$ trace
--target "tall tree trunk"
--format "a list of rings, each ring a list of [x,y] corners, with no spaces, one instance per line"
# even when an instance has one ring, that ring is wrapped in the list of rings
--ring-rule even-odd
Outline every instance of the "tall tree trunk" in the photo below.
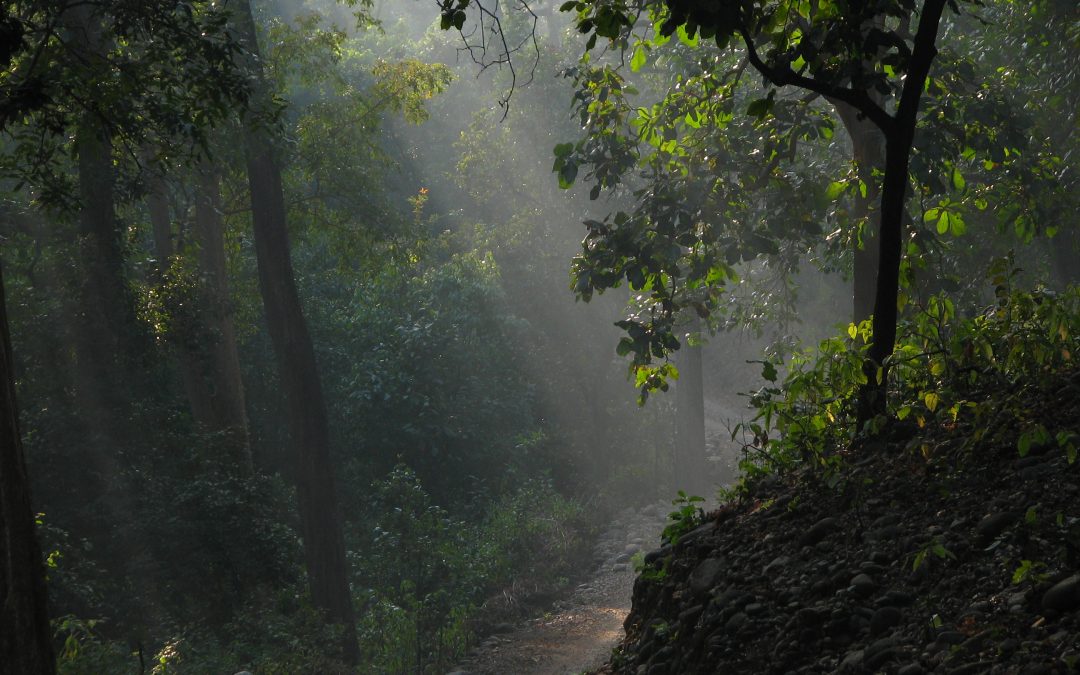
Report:
[[[884,169],[884,137],[880,129],[851,106],[841,102],[833,101],[837,112],[852,141],[853,159],[856,165],[858,178],[867,187],[864,195],[861,190],[856,191],[851,216],[853,222],[865,223],[853,249],[853,291],[852,320],[856,325],[871,318],[873,312],[879,257],[880,257],[878,231],[880,227],[880,210],[873,208],[878,204],[880,196],[880,176],[874,176],[875,171],[879,173]]]
[[[263,121],[250,116],[245,125],[244,138],[259,281],[269,331],[277,359],[279,378],[286,398],[290,436],[296,456],[296,481],[307,574],[313,602],[343,629],[343,654],[348,662],[355,662],[357,651],[353,606],[348,580],[341,518],[330,460],[328,422],[316,358],[296,288],[290,253],[282,179],[273,139]],[[253,104],[267,112],[272,104],[260,64],[255,25],[248,0],[239,0],[234,16],[238,35],[246,46],[257,81]]]
[[[15,394],[13,360],[2,278],[0,274],[0,342],[3,352],[0,356],[0,663],[4,672],[32,675],[51,675],[56,672],[46,598],[45,572],[40,549],[37,543],[25,461],[18,420],[18,410]]]
[[[679,373],[679,380],[675,383],[676,405],[676,436],[674,466],[675,488],[688,494],[705,496],[705,492],[709,489],[705,448],[704,400],[703,385],[702,350],[700,346],[692,346],[689,340],[681,340],[683,346],[676,352],[675,363]],[[687,332],[696,335],[701,333],[700,319],[695,313],[687,327]]]
[[[77,345],[77,397],[83,414],[99,432],[114,436],[122,431],[123,424],[117,417],[131,383],[127,377],[129,369],[121,367],[135,356],[136,322],[133,299],[125,276],[122,232],[115,214],[114,177],[111,136],[102,119],[94,111],[86,111],[80,116],[75,132],[80,204],[78,220],[78,252],[82,273],[77,321],[80,339]],[[69,45],[79,58],[87,78],[99,66],[104,50],[100,19],[92,5],[70,7],[62,14]]]
[[[242,381],[225,264],[224,229],[221,214],[219,178],[210,166],[198,170],[193,238],[199,276],[199,326],[192,328],[192,335],[180,335],[175,342],[181,375],[195,422],[204,430],[223,435],[235,467],[245,476],[253,473],[244,390]],[[156,174],[151,176],[148,204],[157,256],[164,271],[174,253],[172,225],[164,178]]]

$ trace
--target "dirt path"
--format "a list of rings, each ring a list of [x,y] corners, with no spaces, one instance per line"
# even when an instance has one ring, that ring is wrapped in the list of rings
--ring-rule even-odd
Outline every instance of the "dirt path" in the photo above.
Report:
[[[486,639],[451,675],[560,675],[575,674],[598,667],[608,659],[612,649],[623,636],[623,623],[630,609],[634,577],[630,557],[638,550],[647,550],[657,543],[666,515],[663,505],[656,505],[635,513],[624,513],[597,545],[597,557],[602,561],[589,580],[578,587],[569,598],[559,603],[548,613],[517,627],[512,631]]]
[[[536,619],[510,633],[489,638],[473,662],[465,664],[462,671],[474,675],[563,675],[596,668],[605,662],[623,633],[622,625],[629,611],[634,573],[626,569],[605,573],[574,593],[566,609]]]

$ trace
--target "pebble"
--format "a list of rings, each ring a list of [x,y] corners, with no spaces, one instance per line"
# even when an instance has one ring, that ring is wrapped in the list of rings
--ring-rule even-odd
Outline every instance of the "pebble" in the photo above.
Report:
[[[1042,608],[1049,610],[1054,610],[1066,612],[1080,608],[1080,575],[1074,575],[1059,582],[1046,591],[1042,599]]]

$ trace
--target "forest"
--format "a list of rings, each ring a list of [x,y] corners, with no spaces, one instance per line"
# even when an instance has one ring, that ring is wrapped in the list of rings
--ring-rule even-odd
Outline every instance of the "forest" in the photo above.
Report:
[[[7,0],[0,10],[0,675],[372,673],[1071,673],[1080,669],[1080,265],[1080,9],[1073,0],[313,0]]]

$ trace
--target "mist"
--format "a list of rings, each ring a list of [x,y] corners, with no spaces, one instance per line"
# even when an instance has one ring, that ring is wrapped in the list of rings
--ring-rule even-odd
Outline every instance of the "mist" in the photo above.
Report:
[[[893,569],[922,612],[927,559],[943,579],[975,549],[1008,551],[1006,582],[1043,594],[1074,577],[1075,541],[1035,558],[1020,540],[958,544],[939,530],[897,541],[921,550],[848,551],[834,563],[828,537],[851,524],[844,546],[878,545],[874,491],[900,470],[948,481],[965,463],[944,451],[987,443],[1047,458],[1042,475],[1075,482],[1072,394],[1062,394],[1059,416],[1045,414],[1048,387],[1070,392],[1077,335],[1076,112],[1080,107],[1074,8],[1048,1],[1032,17],[1003,0],[944,14],[940,0],[879,11],[769,2],[722,21],[708,3],[525,3],[296,0],[166,3],[155,10],[98,0],[70,5],[32,2],[3,10],[0,188],[1,309],[5,340],[4,562],[1,673],[419,673],[768,672],[795,664],[865,664],[870,641],[910,618],[869,603]],[[1062,505],[1040,541],[1071,537],[1078,515]],[[929,646],[894,650],[927,672],[944,663]],[[1067,632],[1073,606],[1054,597],[1037,604]],[[891,507],[921,527],[916,503],[895,497]],[[739,650],[734,637],[772,640],[777,649]],[[969,504],[953,525],[991,517]],[[1052,645],[1041,634],[1016,643]]]

